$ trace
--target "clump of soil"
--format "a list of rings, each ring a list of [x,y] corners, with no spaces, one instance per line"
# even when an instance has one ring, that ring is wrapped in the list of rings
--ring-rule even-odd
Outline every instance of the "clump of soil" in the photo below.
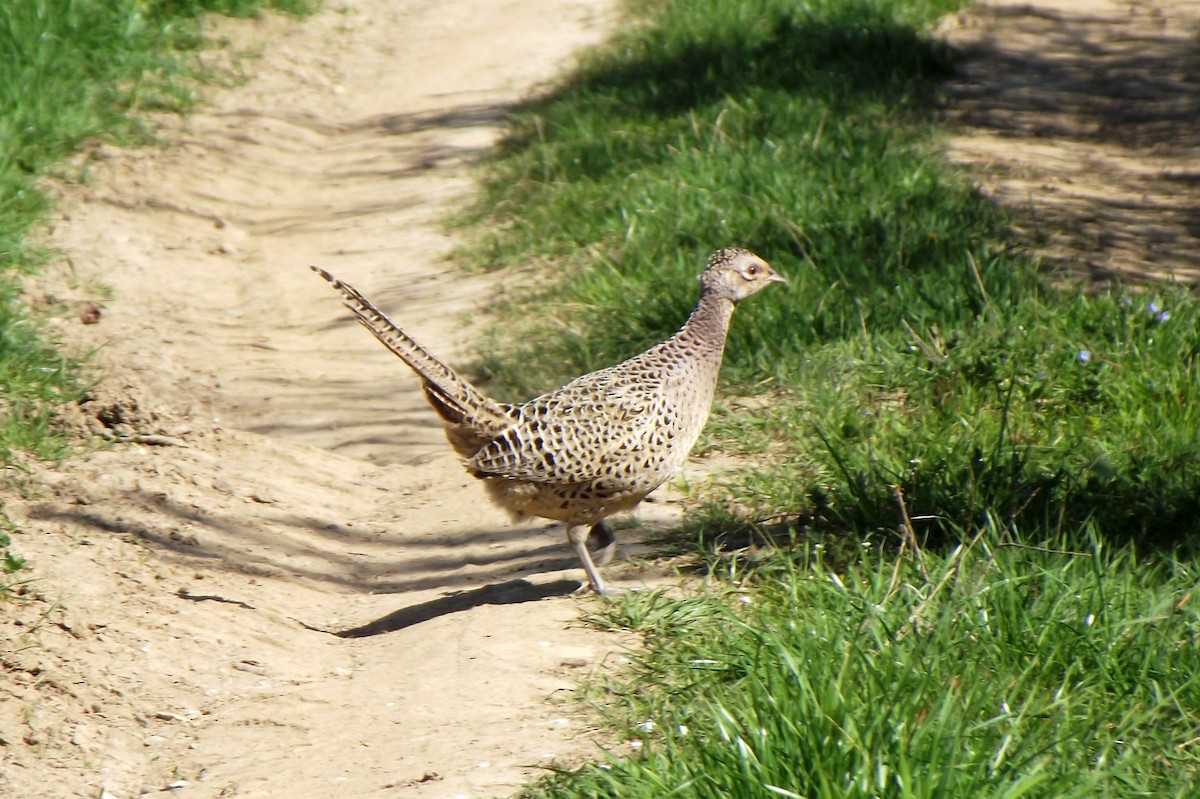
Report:
[[[123,383],[111,378],[92,387],[78,400],[59,409],[56,423],[62,428],[73,433],[79,438],[97,437],[109,442],[132,442],[164,446],[187,446],[185,438],[193,432],[193,423],[167,406],[156,405],[146,397],[145,390],[127,378]]]

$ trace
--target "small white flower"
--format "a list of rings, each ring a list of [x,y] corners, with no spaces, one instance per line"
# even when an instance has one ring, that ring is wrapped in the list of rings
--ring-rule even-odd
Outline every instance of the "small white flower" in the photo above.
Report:
[[[641,750],[643,746],[643,742],[639,739],[633,739],[628,742],[630,749],[636,752]]]
[[[1081,363],[1087,363],[1091,360],[1092,356],[1092,351],[1084,349],[1078,353],[1077,358]]]
[[[652,732],[656,726],[654,721],[649,719],[637,724],[638,728],[645,732]]]
[[[1094,622],[1095,619],[1094,614],[1088,614],[1085,619],[1085,626],[1091,626]]]
[[[687,726],[681,723],[678,727],[678,731],[679,735],[683,736],[687,736],[689,734],[689,730]]]

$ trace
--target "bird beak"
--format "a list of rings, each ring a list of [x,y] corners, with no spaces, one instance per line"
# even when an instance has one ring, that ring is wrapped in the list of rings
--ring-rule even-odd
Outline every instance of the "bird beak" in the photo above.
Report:
[[[786,284],[789,282],[786,277],[776,272],[772,271],[770,277],[768,278],[769,282],[773,282]]]

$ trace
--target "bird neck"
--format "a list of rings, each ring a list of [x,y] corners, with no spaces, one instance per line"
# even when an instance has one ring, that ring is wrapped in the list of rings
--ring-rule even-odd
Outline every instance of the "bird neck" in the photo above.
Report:
[[[682,345],[698,348],[700,354],[721,359],[734,306],[733,301],[717,292],[706,290],[702,294],[694,310],[674,338]]]

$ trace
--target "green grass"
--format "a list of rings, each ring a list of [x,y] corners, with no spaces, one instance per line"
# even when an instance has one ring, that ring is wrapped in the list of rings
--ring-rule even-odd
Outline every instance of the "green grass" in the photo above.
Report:
[[[625,741],[643,742],[636,755],[622,742],[599,764],[553,776],[527,790],[527,796],[711,799],[770,797],[935,799],[1191,797],[1200,781],[1200,612],[1191,597],[1199,575],[1193,566],[1157,558],[1136,558],[1128,551],[1108,553],[1095,538],[1087,552],[1053,553],[1001,546],[995,530],[956,556],[927,554],[920,563],[867,553],[834,568],[817,552],[755,570],[737,594],[668,600],[657,594],[635,595],[607,611],[601,622],[638,630],[647,640],[634,665],[612,688],[605,710]]]
[[[621,745],[602,764],[556,775],[527,790],[538,797],[1186,797],[1199,785],[1200,623],[1192,596],[1200,518],[1200,302],[1184,287],[1086,292],[1052,287],[1008,221],[938,154],[938,87],[956,57],[925,31],[955,4],[900,0],[694,0],[658,4],[548,96],[524,107],[486,176],[485,196],[465,219],[475,234],[469,257],[477,265],[539,264],[535,286],[510,297],[495,345],[481,356],[480,370],[509,397],[528,397],[579,373],[618,361],[671,334],[690,311],[705,255],[719,246],[748,245],[789,276],[791,284],[750,299],[734,316],[721,395],[764,399],[750,404],[719,398],[702,448],[746,453],[756,466],[726,478],[678,537],[738,587],[696,598],[633,597],[608,612],[605,622],[640,631],[647,642],[633,673],[601,704],[623,737],[644,739],[640,753]],[[742,553],[765,540],[782,546],[757,551],[747,572]]]
[[[13,527],[12,522],[0,506],[0,603],[8,599],[11,588],[11,582],[7,577],[27,567],[24,559],[9,550],[11,543],[10,531]]]
[[[80,364],[62,356],[40,330],[19,298],[12,275],[34,268],[46,256],[28,241],[30,232],[50,208],[38,185],[40,177],[61,169],[63,161],[89,140],[147,143],[153,134],[144,114],[155,111],[183,112],[193,103],[197,74],[192,53],[209,45],[202,36],[198,19],[207,12],[249,16],[268,6],[299,13],[312,5],[306,0],[13,0],[0,5],[0,414],[0,463],[11,467],[14,451],[26,451],[40,458],[56,458],[66,451],[68,440],[53,427],[54,406],[78,397],[82,390]]]
[[[54,428],[55,407],[80,397],[83,387],[79,363],[63,356],[43,340],[34,324],[23,316],[11,285],[0,281],[0,373],[4,380],[0,397],[0,460],[6,468],[12,465],[12,450],[20,450],[42,459],[55,459],[67,453],[68,439]]]
[[[765,412],[727,412],[718,404],[707,445],[754,453],[769,448],[771,465],[730,481],[734,498],[764,516],[788,515],[859,536],[896,530],[898,486],[923,537],[957,539],[992,515],[1036,540],[1093,522],[1102,535],[1170,543],[1195,539],[1200,527],[1200,453],[1194,433],[1200,420],[1196,297],[1178,289],[1140,297],[1117,289],[1099,296],[1051,289],[1010,234],[1007,219],[939,156],[936,134],[938,81],[953,68],[954,54],[922,31],[953,4],[898,0],[825,0],[808,3],[699,0],[665,5],[589,61],[556,92],[524,109],[487,175],[485,196],[474,210],[478,264],[552,263],[541,291],[515,297],[514,332],[481,357],[481,367],[503,394],[529,397],[575,374],[621,360],[673,332],[695,302],[697,274],[709,249],[727,245],[749,245],[789,276],[791,285],[753,298],[734,318],[726,357],[725,392],[775,395]]]
[[[1200,531],[1200,474],[1196,430],[1200,430],[1200,378],[1195,367],[1200,304],[1182,292],[1163,292],[1157,299],[1118,292],[1032,297],[985,314],[970,327],[861,338],[814,352],[812,367],[820,379],[805,382],[802,401],[774,407],[761,434],[783,455],[773,466],[733,478],[732,488],[742,501],[767,512],[797,512],[838,529],[864,534],[897,529],[897,488],[924,539],[959,538],[993,516],[1040,541],[1091,524],[1113,540],[1192,545]],[[739,421],[727,415],[722,422],[735,437]]]
[[[793,283],[789,291],[765,294],[735,324],[727,355],[728,374],[737,381],[799,378],[812,345],[894,328],[901,322],[968,321],[984,304],[965,259],[973,253],[997,303],[1007,301],[1026,281],[1029,266],[996,253],[1001,221],[964,180],[946,170],[929,146],[933,78],[947,74],[953,62],[950,52],[914,30],[896,10],[913,6],[929,16],[952,3],[825,2],[777,3],[714,2],[671,3],[656,24],[627,33],[603,55],[593,58],[551,98],[533,105],[519,118],[489,179],[475,218],[498,228],[471,250],[482,262],[503,264],[550,258],[566,273],[556,290],[564,305],[558,337],[511,358],[499,378],[515,390],[528,392],[577,370],[607,363],[671,332],[689,311],[697,290],[694,279],[710,250],[729,244],[750,245],[786,271]]]

